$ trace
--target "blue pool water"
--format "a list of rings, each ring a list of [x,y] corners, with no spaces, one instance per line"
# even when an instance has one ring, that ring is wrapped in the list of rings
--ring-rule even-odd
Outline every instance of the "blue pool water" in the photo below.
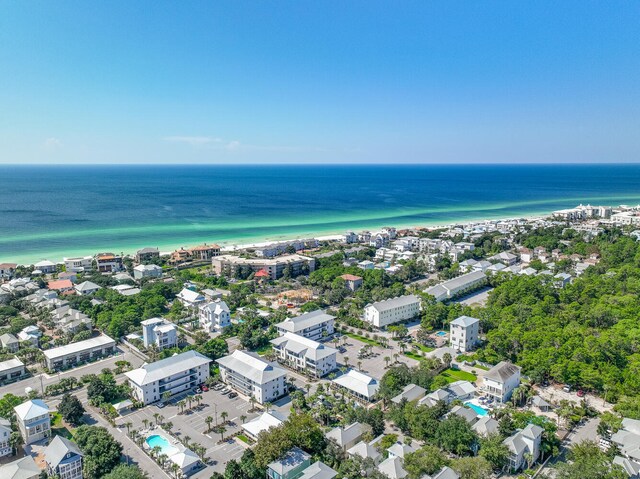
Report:
[[[152,450],[155,446],[159,446],[161,449],[161,453],[166,454],[168,457],[178,451],[174,446],[171,446],[168,440],[164,436],[158,435],[152,435],[147,438],[145,442]]]
[[[440,331],[436,333],[437,336],[441,336],[442,337],[447,335],[448,334],[444,331]]]
[[[489,413],[487,409],[480,406],[471,402],[466,402],[465,405],[469,407],[475,411],[479,416],[485,416]]]

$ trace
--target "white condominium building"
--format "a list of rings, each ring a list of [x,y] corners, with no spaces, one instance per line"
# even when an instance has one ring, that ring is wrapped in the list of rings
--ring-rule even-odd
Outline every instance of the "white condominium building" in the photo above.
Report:
[[[321,341],[334,335],[334,327],[335,317],[326,313],[322,310],[317,310],[283,321],[275,325],[280,335],[283,335],[288,332],[296,334],[315,341]]]
[[[369,323],[378,328],[382,328],[392,324],[414,318],[419,315],[421,302],[420,298],[414,295],[406,295],[370,304],[365,307],[364,320]]]
[[[199,323],[201,327],[210,332],[220,331],[231,324],[230,310],[226,302],[218,298],[211,302],[205,303],[199,307]]]
[[[177,345],[177,330],[175,325],[163,318],[152,318],[141,322],[143,330],[143,342],[146,348],[155,344],[160,350],[173,347]]]
[[[47,367],[51,370],[57,370],[75,366],[75,365],[115,353],[116,348],[114,340],[108,336],[104,335],[100,336],[43,351]]]
[[[19,429],[26,445],[39,441],[50,436],[51,430],[50,423],[49,408],[41,399],[34,399],[21,404],[14,408]]]
[[[283,335],[270,341],[278,356],[278,361],[296,370],[304,372],[314,377],[322,377],[336,369],[336,360],[337,350],[316,341],[288,332]]]
[[[257,403],[263,404],[275,400],[286,394],[286,373],[284,369],[265,361],[253,353],[237,350],[231,354],[217,360],[220,367],[221,378],[224,382],[241,393],[249,397],[253,396]]]
[[[206,380],[209,376],[209,364],[212,360],[195,351],[191,350],[159,361],[144,365],[140,368],[125,373],[128,379],[134,396],[145,405],[161,400],[165,393],[172,395],[195,388]]]
[[[478,342],[480,320],[479,319],[467,316],[462,316],[450,322],[450,344],[452,348],[461,353],[465,353],[474,350]]]

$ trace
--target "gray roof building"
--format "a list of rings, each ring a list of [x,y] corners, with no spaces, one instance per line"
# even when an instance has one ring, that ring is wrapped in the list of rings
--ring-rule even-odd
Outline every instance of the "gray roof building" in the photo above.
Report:
[[[81,459],[84,455],[77,445],[73,442],[61,436],[55,436],[45,450],[45,460],[49,469],[52,474],[56,474],[58,467],[63,464],[76,462]]]
[[[32,456],[26,456],[26,457],[19,459],[7,464],[0,466],[0,477],[3,479],[38,479],[41,471],[36,464]]]

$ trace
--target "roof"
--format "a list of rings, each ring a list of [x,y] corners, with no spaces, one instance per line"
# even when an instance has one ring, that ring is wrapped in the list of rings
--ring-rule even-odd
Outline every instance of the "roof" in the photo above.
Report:
[[[297,467],[304,462],[309,460],[311,456],[297,447],[295,447],[290,450],[280,459],[271,463],[267,467],[282,476],[293,469]]]
[[[106,335],[100,335],[100,336],[58,347],[43,351],[44,355],[49,359],[54,359],[89,349],[108,346],[110,345],[115,346],[115,340]]]
[[[44,451],[46,461],[49,466],[54,469],[60,464],[68,453],[72,453],[76,455],[83,456],[82,452],[76,444],[69,440],[61,436],[56,435]]]
[[[36,464],[32,456],[26,456],[26,457],[19,459],[7,464],[0,466],[0,476],[4,479],[29,479],[38,478],[40,475],[40,470]]]
[[[153,383],[172,375],[178,374],[189,369],[211,363],[210,359],[198,352],[191,350],[151,363],[146,364],[139,368],[125,373],[125,374],[131,381],[140,386]]]
[[[170,460],[176,464],[182,469],[200,461],[200,459],[194,452],[187,448],[182,451],[177,453],[170,456]]]
[[[449,384],[446,389],[451,392],[454,396],[459,397],[467,396],[475,393],[476,388],[471,382],[463,380],[459,380]]]
[[[254,381],[259,384],[264,384],[279,377],[286,376],[285,370],[262,359],[257,354],[236,350],[231,354],[216,360],[220,365],[238,373],[245,377]]]
[[[478,435],[482,435],[486,436],[498,432],[498,421],[487,415],[479,418],[471,427]]]
[[[231,312],[226,302],[218,298],[215,300],[206,304],[200,306],[200,311],[209,311],[215,314],[220,314],[223,312]]]
[[[403,460],[398,457],[388,457],[386,460],[379,464],[378,469],[381,472],[391,479],[401,479],[405,478],[408,474],[404,469],[402,464]]]
[[[44,260],[39,262],[38,262],[33,265],[35,268],[39,268],[46,267],[56,266],[56,264],[48,260]]]
[[[368,398],[374,397],[379,388],[379,384],[377,380],[360,372],[350,369],[348,372],[333,380],[334,383]]]
[[[346,281],[358,281],[363,279],[362,277],[350,274],[345,274],[340,276],[340,278],[344,279]]]
[[[337,476],[337,472],[330,467],[323,463],[318,461],[304,470],[302,476],[299,477],[299,479],[332,479]]]
[[[18,418],[24,421],[25,420],[32,419],[49,413],[49,408],[42,400],[38,399],[33,399],[25,402],[15,407],[14,409]]]
[[[480,321],[478,318],[475,318],[467,316],[461,316],[450,322],[452,323],[449,324],[457,325],[465,328],[477,323]]]
[[[195,302],[204,301],[204,297],[199,293],[185,288],[180,291],[180,293],[176,296],[179,298],[186,301],[191,302]]]
[[[160,253],[158,248],[148,247],[146,248],[144,248],[137,251],[137,254]]]
[[[497,382],[503,383],[505,382],[514,375],[520,373],[520,368],[512,363],[505,361],[501,361],[484,374],[484,379],[491,379]]]
[[[477,419],[478,414],[473,410],[469,408],[462,406],[454,406],[449,414],[454,414],[463,418],[470,424],[474,423]]]
[[[432,476],[431,475],[431,479],[460,479],[460,476],[453,470],[447,466],[444,466],[441,471],[440,471],[436,474]]]
[[[349,449],[348,449],[347,453],[350,455],[357,455],[363,458],[370,458],[376,461],[380,456],[380,454],[376,447],[370,443],[368,443],[361,441]]]
[[[335,316],[329,315],[323,310],[318,310],[303,314],[293,318],[289,318],[282,322],[276,324],[276,327],[281,328],[294,333],[326,322],[335,320]]]
[[[386,450],[392,455],[400,457],[404,459],[405,455],[411,453],[415,452],[417,449],[411,445],[404,443],[400,442],[396,442]]]
[[[13,263],[0,263],[0,270],[14,269],[17,268],[17,264]]]
[[[396,396],[392,399],[393,402],[398,404],[404,399],[411,401],[415,400],[420,399],[426,395],[426,389],[414,384],[409,384],[404,387],[401,393]]]
[[[414,295],[406,295],[378,302],[367,305],[367,308],[371,307],[375,309],[380,312],[394,309],[400,307],[416,303],[420,304],[421,299]]]
[[[338,350],[318,342],[287,331],[285,334],[270,341],[273,344],[280,347],[284,347],[288,351],[294,352],[298,354],[303,354],[305,358],[311,359],[315,361],[337,354]]]
[[[2,372],[19,367],[24,367],[24,363],[20,360],[14,357],[15,358],[4,361],[0,362],[0,372]]]
[[[336,427],[332,429],[325,434],[326,437],[335,441],[339,446],[343,446],[352,442],[358,439],[362,436],[365,431],[365,428],[359,421],[345,427]]]
[[[159,266],[154,264],[144,265],[142,264],[132,268],[136,271],[140,271],[144,272],[145,271],[150,271],[161,270],[163,269]]]
[[[277,427],[285,421],[286,417],[277,411],[273,411],[269,412],[265,412],[252,420],[242,425],[242,428],[254,437],[257,437],[259,433],[266,431],[272,427]]]
[[[68,279],[64,279],[60,280],[56,280],[50,281],[47,284],[48,288],[53,290],[74,288],[73,287],[73,283]]]
[[[268,277],[270,276],[268,272],[264,269],[261,269],[255,273],[254,277]]]
[[[19,342],[17,338],[13,335],[9,333],[5,333],[5,334],[0,335],[0,343],[5,344],[17,343]]]
[[[97,284],[90,281],[85,281],[75,286],[75,289],[80,292],[96,290],[101,288],[101,286],[97,285]]]

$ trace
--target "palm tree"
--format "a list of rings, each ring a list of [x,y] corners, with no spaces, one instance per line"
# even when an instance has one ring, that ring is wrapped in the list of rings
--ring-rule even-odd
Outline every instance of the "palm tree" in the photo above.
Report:
[[[357,365],[358,370],[361,370],[362,362],[363,361],[359,361],[358,360]]]
[[[157,460],[161,467],[164,467],[165,464],[168,459],[168,457],[167,455],[162,453],[158,456]]]
[[[189,436],[184,436],[183,441],[185,447],[189,447],[189,442],[191,439],[191,437]]]
[[[22,436],[19,432],[12,432],[9,439],[9,443],[15,453],[17,454],[18,449],[23,443],[24,442]]]
[[[167,391],[162,394],[162,398],[164,402],[168,402],[171,397],[171,392],[169,391]]]
[[[344,356],[343,359],[345,368],[348,368],[349,357],[348,356]]]
[[[221,437],[221,440],[224,440],[224,433],[226,432],[226,428],[222,425],[217,427],[217,432],[220,433]]]
[[[391,358],[388,356],[386,356],[385,355],[384,360],[386,364],[386,368],[390,367],[389,366],[389,362],[391,361]]]
[[[158,419],[161,426],[163,423],[165,418],[162,414],[158,415]]]
[[[154,446],[151,450],[151,455],[155,457],[156,457],[160,454],[162,450],[160,446]]]
[[[131,428],[133,425],[133,423],[131,422],[127,422],[124,424],[127,430],[127,434],[130,435],[131,435]]]
[[[190,410],[192,406],[193,397],[191,396],[187,396],[186,400],[187,400],[189,407]]]
[[[308,396],[310,392],[311,386],[311,385],[307,383],[304,387],[306,391],[307,395]]]
[[[181,413],[184,411],[184,406],[185,408],[186,402],[183,400],[181,400],[176,404],[180,407]]]
[[[247,418],[247,416],[245,415],[241,415],[240,418],[241,422],[244,424]]]
[[[149,420],[145,418],[142,421],[143,424],[145,429],[147,429],[149,424]]]
[[[530,469],[532,465],[533,461],[533,455],[530,453],[525,453],[524,456],[524,458],[527,464],[527,469]]]
[[[208,427],[208,431],[206,432],[211,432],[211,424],[214,420],[213,417],[209,416],[207,416],[205,420],[206,423]]]
[[[172,463],[170,467],[172,472],[173,472],[176,478],[177,479],[178,477],[178,472],[180,469],[180,468],[176,463]]]
[[[197,406],[199,406],[203,398],[201,395],[196,395],[194,398],[197,404]]]
[[[226,411],[222,411],[220,415],[223,422],[224,423],[225,423],[227,418],[228,418],[228,413]]]
[[[443,361],[447,368],[449,368],[451,364],[452,360],[452,357],[450,353],[445,353],[442,358]]]
[[[393,356],[395,364],[396,363],[398,362],[399,355],[398,353],[394,353]]]
[[[156,424],[157,426],[159,422],[159,418],[160,414],[158,413],[154,413],[153,416],[155,418]]]
[[[253,394],[252,394],[249,399],[251,406],[251,411],[255,410],[254,409],[256,400]]]

